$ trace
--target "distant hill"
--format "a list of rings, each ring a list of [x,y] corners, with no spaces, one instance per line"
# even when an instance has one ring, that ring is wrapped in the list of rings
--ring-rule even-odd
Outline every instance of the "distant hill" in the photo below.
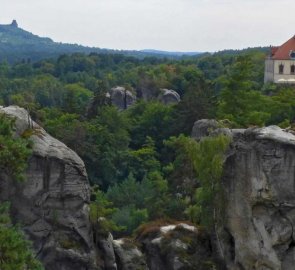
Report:
[[[62,54],[77,53],[84,53],[88,54],[93,52],[98,53],[123,54],[140,58],[148,57],[167,58],[175,59],[184,56],[191,55],[191,53],[171,52],[152,50],[135,51],[129,50],[118,50],[104,49],[84,46],[76,44],[71,44],[54,42],[52,39],[45,37],[40,37],[20,28],[15,20],[10,24],[4,25],[0,25],[0,61],[7,60],[8,62],[12,62],[30,59],[31,61],[35,61],[46,58],[56,57]],[[194,55],[199,53],[193,53]]]
[[[62,54],[73,53],[89,53],[93,52],[100,53],[105,53],[110,52],[110,50],[83,46],[76,44],[70,44],[54,42],[52,39],[44,37],[40,37],[22,29],[18,27],[17,23],[15,21],[8,25],[0,25],[0,61],[7,60],[8,62],[12,62],[19,61],[23,59],[30,59],[31,61],[35,61],[46,58],[56,57]]]
[[[116,50],[101,48],[84,46],[76,44],[71,44],[55,42],[51,39],[46,37],[42,37],[33,34],[19,27],[15,20],[10,24],[4,25],[0,23],[0,61],[7,61],[11,63],[24,60],[36,61],[47,58],[52,58],[60,56],[62,54],[83,53],[87,54],[91,53],[118,54],[122,54],[139,58],[141,59],[147,57],[175,59],[179,59],[195,57],[199,57],[205,54],[200,52],[171,52],[151,49],[147,49],[139,51],[133,50]],[[226,50],[214,53],[216,54],[225,55],[232,55],[246,53],[257,50],[265,52],[270,48],[266,47],[258,47],[256,48],[249,48],[242,50]]]
[[[161,55],[166,55],[170,56],[172,55],[180,57],[183,56],[195,56],[201,54],[201,52],[174,52],[158,50],[150,49],[147,49],[139,51],[141,52],[150,54]]]
[[[247,54],[253,52],[257,52],[268,53],[270,49],[269,45],[268,47],[252,47],[241,49],[230,49],[219,51],[213,54],[218,55],[240,55]]]

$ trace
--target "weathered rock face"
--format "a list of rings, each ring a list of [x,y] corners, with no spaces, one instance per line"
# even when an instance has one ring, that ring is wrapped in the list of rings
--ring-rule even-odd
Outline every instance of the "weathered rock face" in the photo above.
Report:
[[[107,236],[103,236],[101,235],[97,242],[97,245],[100,251],[101,256],[101,260],[103,263],[103,269],[106,270],[117,270],[117,264],[114,249],[113,240],[114,242],[113,237],[111,233],[110,232]]]
[[[192,130],[191,137],[197,140],[199,140],[202,138],[210,135],[210,133],[218,128],[218,123],[216,120],[212,119],[203,119],[195,122]]]
[[[144,256],[140,250],[134,243],[127,239],[118,239],[120,240],[115,240],[113,241],[113,245],[117,260],[118,269],[123,270],[148,270],[147,264]]]
[[[233,133],[233,139],[232,148],[226,161],[223,180],[226,202],[225,235],[228,241],[224,241],[224,251],[229,269],[248,269],[281,270],[294,269],[295,261],[295,236],[294,232],[295,218],[295,136],[283,131],[277,127],[273,127],[242,130]]]
[[[219,253],[226,263],[228,270],[294,270],[295,257],[295,136],[274,126],[266,128],[256,128],[241,130],[219,129],[217,123],[205,120],[195,124],[193,135],[198,140],[207,135],[221,133],[231,136],[232,142],[226,157],[222,182],[225,194],[224,215],[224,224],[218,229],[218,244],[211,245],[210,237],[195,227],[185,224],[169,224],[155,228],[143,234],[137,239],[142,247],[141,251],[133,244],[124,240],[98,239],[97,243],[98,249],[103,251],[101,258],[104,262],[100,264],[104,270],[143,270],[214,269],[214,247],[220,247]],[[13,220],[21,224],[26,234],[33,242],[37,256],[45,266],[46,270],[97,270],[96,259],[89,217],[89,186],[83,161],[71,150],[62,143],[52,137],[32,121],[25,110],[15,106],[0,108],[0,112],[16,117],[16,135],[31,134],[33,145],[33,154],[29,161],[26,183],[18,183],[0,171],[0,201],[10,200]]]
[[[16,106],[1,107],[0,112],[7,114],[16,118],[16,134],[20,135],[31,129],[32,136],[30,137],[33,143],[33,153],[30,159],[27,174],[27,180],[23,183],[17,182],[0,172],[0,201],[11,200],[12,216],[16,222],[21,224],[27,236],[32,240],[37,256],[43,263],[47,270],[92,270],[96,269],[92,234],[89,219],[89,185],[83,161],[77,155],[65,145],[48,134],[39,126],[31,120],[26,111]]]
[[[142,245],[149,269],[154,270],[190,270],[197,269],[201,270],[220,269],[215,263],[209,235],[194,226],[183,223],[177,224],[170,224],[158,227],[154,227],[147,229],[147,232],[143,232],[138,239]]]
[[[120,86],[113,88],[110,91],[110,93],[111,103],[117,107],[118,109],[122,110],[126,109],[130,106],[135,103],[136,99],[136,96],[132,94],[129,90],[127,90],[123,87],[118,87]]]
[[[207,135],[226,134],[232,138],[232,142],[226,157],[222,182],[224,190],[225,205],[221,206],[225,209],[224,224],[219,230],[217,239],[221,239],[216,246],[220,246],[219,253],[224,259],[229,270],[281,270],[294,269],[295,261],[295,235],[294,231],[295,219],[295,136],[275,126],[265,128],[235,129],[218,128],[214,120],[202,120],[196,122],[192,134],[198,141]]]
[[[163,104],[167,105],[172,104],[176,104],[180,102],[180,97],[178,93],[176,91],[167,89],[161,89],[160,91],[161,93],[159,97],[159,99]]]
[[[196,122],[194,133],[197,139],[210,134],[224,133],[232,137],[232,142],[225,161],[222,183],[225,194],[225,205],[224,226],[218,231],[221,248],[219,253],[223,257],[229,270],[242,270],[246,269],[261,270],[289,270],[295,268],[295,234],[294,230],[295,220],[295,136],[275,126],[264,128],[253,128],[245,130],[214,129],[214,123],[206,120]]]
[[[180,101],[180,97],[178,93],[176,91],[167,89],[143,89],[136,94],[138,94],[138,98],[140,98],[147,101],[150,100],[154,100],[158,99],[161,102],[166,105],[179,103]],[[135,103],[137,98],[135,94],[134,94],[130,91],[125,89],[124,87],[118,86],[113,88],[107,94],[107,96],[113,105],[115,105],[118,109],[122,110],[126,109],[130,106]]]

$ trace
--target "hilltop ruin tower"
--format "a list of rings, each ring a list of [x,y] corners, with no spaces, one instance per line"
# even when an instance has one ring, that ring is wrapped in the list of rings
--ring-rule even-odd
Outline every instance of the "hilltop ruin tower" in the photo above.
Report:
[[[10,25],[17,28],[18,26],[18,24],[16,20],[14,19]]]

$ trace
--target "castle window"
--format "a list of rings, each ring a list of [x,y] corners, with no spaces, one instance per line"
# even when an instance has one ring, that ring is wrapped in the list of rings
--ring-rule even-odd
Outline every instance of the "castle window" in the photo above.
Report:
[[[293,65],[295,64],[291,65],[290,69],[290,73],[293,74],[295,74],[295,65]]]
[[[281,64],[279,66],[279,74],[283,74],[284,72],[284,66],[285,65]]]

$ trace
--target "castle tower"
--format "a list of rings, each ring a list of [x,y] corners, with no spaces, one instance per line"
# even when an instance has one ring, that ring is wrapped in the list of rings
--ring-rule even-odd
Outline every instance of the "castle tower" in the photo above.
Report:
[[[16,20],[13,20],[11,24],[11,26],[16,27],[17,29],[18,25],[18,24]]]

